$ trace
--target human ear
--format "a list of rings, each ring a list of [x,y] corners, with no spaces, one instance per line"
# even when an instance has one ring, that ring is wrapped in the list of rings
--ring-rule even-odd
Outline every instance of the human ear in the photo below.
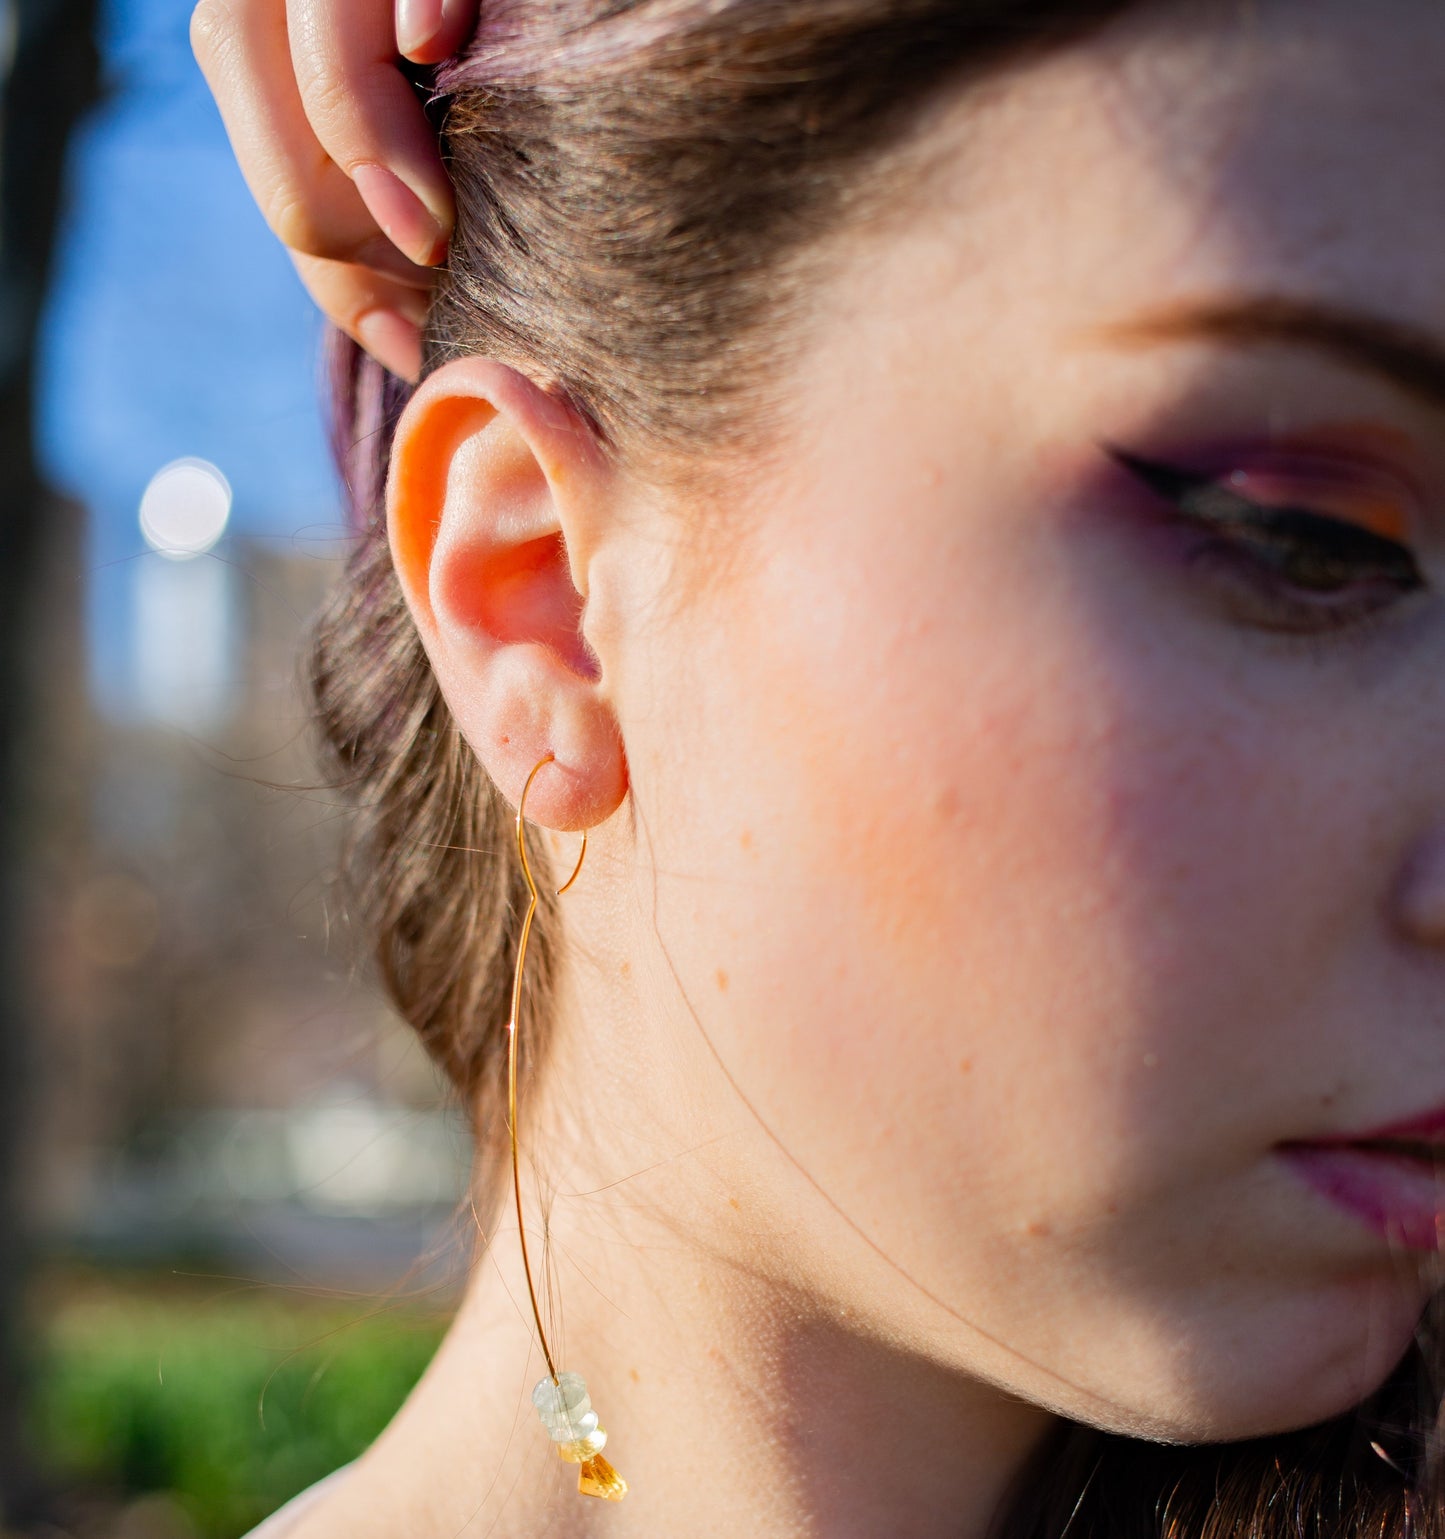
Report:
[[[574,410],[510,368],[485,358],[462,358],[438,368],[412,395],[394,435],[387,492],[388,528],[393,560],[424,647],[458,727],[499,788],[516,805],[529,772],[549,754],[556,757],[528,794],[528,816],[546,827],[571,830],[594,826],[616,810],[628,789],[625,753],[598,659],[583,633],[588,566],[605,519],[612,476],[591,428]]]

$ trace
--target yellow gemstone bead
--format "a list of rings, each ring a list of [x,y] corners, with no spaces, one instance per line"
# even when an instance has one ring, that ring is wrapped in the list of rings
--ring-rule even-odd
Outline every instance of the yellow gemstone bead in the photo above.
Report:
[[[598,1455],[579,1466],[578,1493],[613,1501],[621,1501],[628,1492],[628,1484],[602,1455]]]

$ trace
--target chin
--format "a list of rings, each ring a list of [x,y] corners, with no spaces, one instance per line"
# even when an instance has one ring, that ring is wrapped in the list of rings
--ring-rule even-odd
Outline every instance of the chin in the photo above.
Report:
[[[1163,1440],[1196,1443],[1232,1442],[1285,1433],[1323,1422],[1353,1410],[1381,1388],[1413,1346],[1422,1308],[1418,1288],[1377,1280],[1366,1288],[1358,1280],[1271,1312],[1269,1326],[1252,1341],[1241,1336],[1238,1346],[1217,1349],[1213,1366],[1186,1387]]]
[[[1423,1306],[1418,1285],[1376,1278],[1367,1284],[1358,1279],[1320,1292],[1279,1300],[1247,1322],[1235,1314],[1217,1330],[1202,1322],[1178,1332],[1167,1353],[1133,1355],[1127,1383],[1113,1379],[1093,1402],[1054,1406],[1065,1415],[1112,1433],[1163,1443],[1192,1444],[1237,1442],[1299,1430],[1352,1411],[1383,1385],[1412,1347]]]

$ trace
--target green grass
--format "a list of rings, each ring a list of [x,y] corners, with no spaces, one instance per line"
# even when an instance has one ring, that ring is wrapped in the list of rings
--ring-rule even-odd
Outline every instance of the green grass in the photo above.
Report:
[[[447,1322],[435,1310],[378,1299],[339,1303],[271,1290],[188,1289],[160,1280],[47,1291],[51,1302],[42,1305],[33,1432],[46,1470],[60,1484],[106,1491],[123,1498],[165,1491],[189,1516],[204,1539],[235,1539],[305,1486],[358,1455],[384,1428],[435,1352]]]

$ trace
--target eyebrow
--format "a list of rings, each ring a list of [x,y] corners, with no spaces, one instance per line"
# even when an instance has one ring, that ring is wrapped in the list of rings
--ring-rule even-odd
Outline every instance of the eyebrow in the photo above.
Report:
[[[1445,340],[1420,327],[1345,306],[1287,296],[1261,295],[1187,302],[1091,329],[1090,337],[1125,345],[1200,339],[1245,345],[1284,344],[1320,351],[1355,369],[1379,376],[1434,408],[1445,410]]]

